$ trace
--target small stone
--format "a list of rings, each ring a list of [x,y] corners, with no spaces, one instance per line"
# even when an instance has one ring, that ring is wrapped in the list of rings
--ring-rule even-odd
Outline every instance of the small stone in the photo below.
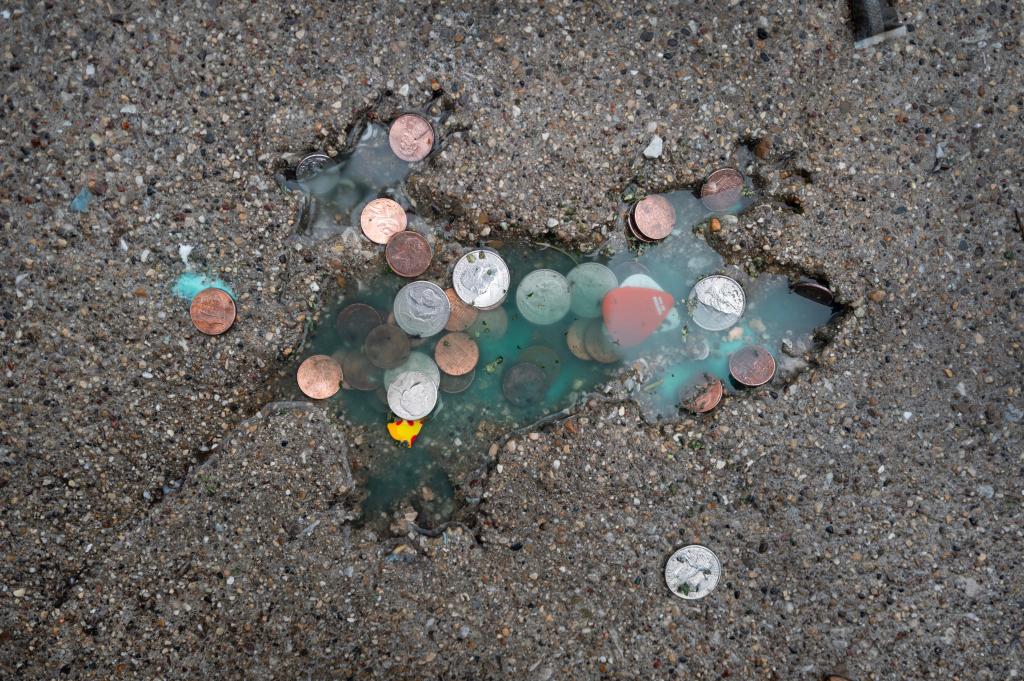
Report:
[[[757,143],[754,148],[754,153],[756,157],[763,160],[768,158],[770,155],[772,147],[772,142],[770,137],[762,137]]]
[[[655,159],[661,156],[663,148],[663,141],[661,137],[655,134],[648,146],[644,149],[643,154],[647,159]]]
[[[875,289],[868,293],[868,297],[872,302],[879,303],[885,300],[886,296],[885,292],[879,289]]]
[[[13,591],[13,595],[17,598],[21,598],[25,596],[26,592],[26,588],[18,588]]]
[[[517,445],[516,440],[512,439],[506,443],[505,448],[507,452],[511,453],[515,451]]]
[[[710,231],[715,234],[721,230],[721,221],[717,218],[711,218],[709,225]]]

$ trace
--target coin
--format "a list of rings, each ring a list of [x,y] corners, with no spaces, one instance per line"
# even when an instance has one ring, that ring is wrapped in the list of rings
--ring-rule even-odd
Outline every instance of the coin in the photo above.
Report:
[[[478,309],[489,309],[503,302],[510,287],[510,273],[507,265],[500,255],[490,250],[478,249],[465,254],[459,259],[454,268],[452,277],[454,290],[464,302]]]
[[[468,389],[475,379],[476,373],[476,368],[469,372],[460,376],[453,376],[442,372],[439,387],[442,392],[453,394],[461,393]]]
[[[343,344],[359,348],[370,331],[381,324],[382,320],[378,311],[371,306],[363,303],[354,303],[347,306],[338,313],[335,320],[335,327],[340,340]]]
[[[570,290],[571,303],[570,308],[574,315],[583,318],[595,318],[601,316],[601,302],[606,294],[618,285],[618,280],[613,271],[604,265],[593,262],[587,262],[579,265],[570,270],[566,276]]]
[[[444,290],[432,282],[416,281],[405,286],[397,293],[394,303],[395,322],[408,334],[425,338],[435,335],[444,329],[450,317],[451,307]]]
[[[576,319],[568,328],[566,332],[566,343],[571,353],[576,357],[585,361],[591,361],[593,358],[586,349],[584,335],[590,320],[584,319]]]
[[[360,226],[364,234],[373,242],[379,244],[386,244],[393,235],[405,230],[407,225],[407,217],[403,208],[396,202],[387,198],[379,198],[371,201],[362,209],[360,216]]]
[[[708,210],[715,211],[725,211],[737,202],[741,196],[744,183],[744,176],[737,170],[730,168],[723,168],[715,171],[706,179],[700,190],[701,201]]]
[[[393,368],[401,364],[410,354],[410,341],[408,335],[401,329],[396,326],[388,324],[383,324],[371,330],[364,341],[363,352],[374,366],[383,369]]]
[[[565,276],[553,270],[547,269],[538,269],[525,276],[519,284],[516,291],[516,305],[521,315],[528,321],[537,325],[549,325],[559,321],[568,313],[571,303],[569,284]]]
[[[671,234],[675,226],[676,217],[675,210],[670,201],[662,195],[654,194],[646,197],[634,205],[631,214],[633,221],[631,225],[644,239],[657,241],[665,238]]]
[[[302,181],[310,178],[320,173],[326,167],[332,164],[332,158],[326,154],[321,152],[314,152],[301,159],[294,169],[294,173],[296,180]]]
[[[414,277],[418,276],[427,270],[431,262],[433,251],[426,237],[417,232],[409,231],[403,231],[394,235],[389,239],[385,248],[385,257],[388,264],[395,273],[403,277]]]
[[[409,371],[398,376],[391,384],[387,391],[387,401],[390,408],[398,417],[409,420],[416,420],[421,419],[429,415],[436,405],[438,397],[438,389],[431,377],[419,372]]]
[[[467,334],[463,332],[455,332],[444,335],[437,343],[434,352],[434,357],[441,370],[450,375],[457,376],[466,374],[474,369],[479,359],[479,349],[476,342]]]
[[[501,307],[490,310],[480,311],[476,319],[467,331],[472,336],[482,341],[493,341],[502,338],[506,334],[508,327],[508,316],[506,311]]]
[[[383,384],[386,390],[401,374],[409,372],[416,372],[421,373],[427,376],[433,381],[435,385],[439,385],[441,373],[438,366],[430,356],[422,352],[414,351],[409,354],[406,360],[396,367],[385,371],[384,376]]]
[[[447,288],[445,292],[451,307],[451,314],[448,322],[444,328],[448,331],[464,331],[468,329],[476,319],[478,315],[477,309],[463,302],[453,288]]]
[[[794,293],[822,305],[828,306],[832,306],[834,302],[834,296],[831,290],[825,286],[815,281],[807,279],[803,279],[790,285],[790,290]]]
[[[345,383],[350,387],[356,390],[365,391],[373,390],[380,386],[382,378],[380,370],[372,364],[364,352],[358,351],[350,351],[345,354],[341,363]]]
[[[302,362],[297,371],[297,382],[300,389],[306,396],[315,399],[326,399],[337,393],[341,386],[343,375],[342,367],[335,359],[326,355],[313,355]]]
[[[542,401],[547,388],[547,378],[543,368],[528,362],[520,362],[505,370],[502,379],[502,392],[507,401],[518,407],[537,405]]]
[[[584,333],[584,343],[586,351],[595,361],[608,364],[618,362],[620,358],[619,348],[612,342],[602,321],[595,319],[590,321]]]
[[[674,595],[690,600],[704,598],[716,587],[721,575],[721,564],[716,555],[706,547],[696,544],[683,547],[675,552],[669,559],[665,567],[665,578],[667,586]]]
[[[410,162],[416,162],[421,160],[431,153],[434,140],[434,132],[431,124],[424,118],[415,114],[402,114],[392,123],[389,132],[389,144],[394,154],[403,161]]]
[[[731,354],[728,361],[730,373],[735,380],[744,386],[757,387],[770,381],[774,375],[776,368],[775,358],[763,346],[747,346]]]
[[[745,295],[741,286],[732,278],[721,275],[713,275],[699,280],[690,292],[687,303],[690,314],[696,324],[707,330],[718,331],[731,327],[741,318],[745,309]]]
[[[644,236],[637,227],[631,212],[627,220],[628,229],[632,236],[640,241],[647,243],[654,243],[655,241]]]
[[[527,362],[539,366],[545,373],[549,384],[554,382],[557,378],[560,372],[562,365],[562,361],[557,352],[551,348],[540,345],[534,345],[520,352],[517,360],[521,362]]]
[[[720,380],[708,373],[703,373],[697,380],[686,386],[680,392],[680,402],[683,407],[695,413],[706,413],[715,408],[721,401],[723,394],[723,385]]]
[[[620,281],[624,280],[633,275],[639,274],[650,275],[650,270],[637,260],[630,260],[614,264],[612,268],[614,273]]]
[[[224,333],[233,325],[236,315],[236,309],[235,304],[231,296],[221,289],[211,287],[202,290],[193,297],[190,306],[190,317],[197,330],[208,335],[218,335]]]

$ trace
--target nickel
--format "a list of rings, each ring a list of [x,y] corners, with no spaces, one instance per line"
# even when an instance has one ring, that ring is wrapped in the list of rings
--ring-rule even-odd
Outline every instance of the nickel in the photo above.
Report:
[[[575,316],[582,318],[596,318],[602,315],[601,303],[607,293],[618,285],[618,280],[615,274],[607,267],[599,263],[589,262],[578,265],[571,270],[565,275],[569,285],[571,302],[570,309]]]
[[[428,416],[437,404],[438,392],[437,386],[429,376],[419,372],[411,371],[400,374],[391,384],[387,391],[387,401],[390,408],[398,417],[408,420],[417,420]]]
[[[219,335],[228,330],[233,324],[236,317],[236,309],[235,304],[231,296],[221,289],[211,287],[201,291],[193,297],[190,307],[190,317],[197,330],[208,335]]]
[[[506,297],[510,284],[510,271],[504,260],[494,251],[479,249],[463,255],[456,264],[453,271],[453,286],[458,296],[466,303],[478,309],[490,309],[502,303]]]
[[[444,329],[449,320],[451,309],[450,304],[444,290],[435,284],[425,281],[415,281],[403,287],[396,296],[394,303],[395,320],[399,327],[410,335],[425,338],[435,335]]]
[[[571,303],[569,284],[565,276],[553,270],[547,269],[540,269],[529,273],[520,283],[516,291],[516,304],[519,311],[526,320],[537,325],[548,325],[558,322],[568,313]]]
[[[794,293],[822,305],[829,306],[833,305],[834,301],[834,296],[831,290],[825,286],[813,280],[804,279],[794,283],[790,286],[790,290]]]
[[[739,283],[729,277],[721,275],[712,275],[698,281],[690,292],[687,303],[690,314],[696,324],[702,328],[712,331],[721,331],[734,325],[742,316],[745,309],[745,294]]]
[[[721,564],[716,555],[704,546],[694,544],[681,548],[670,557],[665,568],[665,578],[667,586],[673,594],[681,598],[690,600],[704,598],[716,587],[721,575]]]

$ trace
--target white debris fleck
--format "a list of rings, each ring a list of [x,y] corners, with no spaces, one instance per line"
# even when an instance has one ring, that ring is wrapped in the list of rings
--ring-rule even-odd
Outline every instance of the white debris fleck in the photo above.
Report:
[[[909,421],[913,417],[913,413],[909,411],[903,411],[902,415],[905,421]]]
[[[186,269],[188,269],[191,267],[188,259],[192,252],[194,247],[191,245],[183,244],[179,244],[178,252],[180,257],[185,265]]]
[[[120,113],[125,114],[137,114],[138,112],[137,106],[134,104],[129,104],[124,106],[120,109]]]
[[[661,137],[657,135],[655,135],[647,147],[643,151],[644,156],[649,159],[655,159],[661,156],[663,148],[663,141]]]

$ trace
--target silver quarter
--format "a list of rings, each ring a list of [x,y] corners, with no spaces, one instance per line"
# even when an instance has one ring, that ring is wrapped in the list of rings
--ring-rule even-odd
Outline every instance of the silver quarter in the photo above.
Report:
[[[673,594],[681,598],[690,600],[704,598],[716,587],[721,575],[721,564],[716,555],[709,549],[700,545],[688,545],[676,551],[669,559],[665,567],[665,578],[667,586]]]
[[[525,276],[519,284],[516,291],[516,305],[521,315],[528,321],[537,325],[549,325],[559,321],[568,313],[571,303],[570,286],[565,276],[553,270],[547,269],[538,269]]]
[[[602,315],[602,302],[605,295],[611,290],[618,286],[618,280],[615,274],[607,267],[601,264],[593,262],[587,262],[579,265],[570,270],[566,276],[569,284],[571,296],[571,310],[578,318],[596,318]]]
[[[495,251],[479,249],[470,252],[461,257],[454,267],[453,276],[453,287],[461,300],[479,309],[488,309],[500,304],[504,301],[510,286],[510,273],[507,264]]]
[[[402,419],[411,420],[421,419],[429,415],[436,405],[438,397],[438,388],[430,376],[420,372],[411,371],[399,375],[387,390],[388,405],[395,414]]]
[[[698,326],[711,331],[719,331],[729,328],[739,321],[745,309],[745,294],[739,283],[729,277],[721,275],[713,275],[698,281],[690,292],[687,303],[690,315]]]
[[[326,154],[321,152],[316,152],[308,155],[301,159],[295,167],[294,172],[296,179],[300,181],[308,179],[313,176],[318,174],[325,168],[334,162],[332,158]]]
[[[436,386],[440,386],[441,374],[439,369],[434,359],[422,352],[416,351],[412,351],[404,362],[397,367],[385,371],[384,376],[384,387],[388,389],[400,375],[410,372],[417,372],[429,376]]]
[[[415,281],[403,287],[396,296],[394,303],[395,320],[399,327],[411,336],[430,337],[442,331],[448,322],[451,312],[451,305],[443,289],[433,283],[425,281]]]

